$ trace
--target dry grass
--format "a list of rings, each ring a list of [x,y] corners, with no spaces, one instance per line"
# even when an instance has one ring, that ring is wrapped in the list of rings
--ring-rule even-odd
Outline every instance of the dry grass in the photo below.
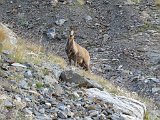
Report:
[[[1,26],[0,31],[0,42],[2,42],[7,39],[8,39],[8,37],[6,32]]]
[[[55,63],[59,65],[63,68],[65,68],[67,65],[65,60],[61,57],[57,55],[50,53],[49,52],[48,57],[49,61],[53,63]]]
[[[79,74],[85,77],[95,81],[97,82],[108,91],[113,94],[120,94],[121,92],[120,88],[116,87],[115,85],[111,84],[112,83],[102,77],[88,72],[83,70],[79,70],[79,72],[78,70]]]
[[[6,50],[11,51],[10,57],[16,62],[22,63],[26,62],[30,62],[34,64],[40,64],[45,61],[52,62],[50,63],[55,63],[59,65],[63,68],[66,66],[65,60],[62,58],[56,55],[50,53],[46,54],[44,52],[44,48],[40,45],[29,42],[25,42],[28,40],[25,40],[18,38],[18,42],[17,42],[16,46],[12,45],[9,40],[7,40],[8,38],[5,31],[2,29],[1,28],[0,35],[0,40],[3,42],[2,46],[3,44],[3,49],[1,50]]]
[[[84,5],[85,3],[85,1],[83,0],[77,0],[77,1],[80,5]]]
[[[158,7],[160,7],[160,0],[155,0],[155,5]]]
[[[0,51],[7,50],[7,51],[11,51],[11,54],[9,56],[16,62],[22,63],[25,62],[30,62],[35,64],[39,64],[43,62],[45,60],[46,62],[46,60],[60,65],[60,66],[64,68],[66,66],[65,63],[64,59],[61,58],[61,57],[51,54],[48,55],[44,53],[44,48],[40,45],[28,42],[25,42],[28,40],[22,40],[24,39],[17,38],[17,44],[15,45],[11,44],[9,36],[9,34],[7,34],[7,32],[6,28],[4,28],[0,26],[0,45],[1,49]]]

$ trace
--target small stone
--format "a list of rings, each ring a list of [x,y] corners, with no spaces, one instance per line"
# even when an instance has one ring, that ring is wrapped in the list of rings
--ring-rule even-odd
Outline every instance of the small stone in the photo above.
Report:
[[[56,79],[48,75],[44,77],[44,83],[50,85],[57,84],[58,82]]]
[[[83,119],[84,120],[94,120],[89,116],[88,116]]]
[[[50,39],[54,39],[56,35],[55,28],[50,28],[52,29],[48,29],[47,32],[47,37]]]
[[[8,108],[12,108],[13,106],[12,102],[8,100],[5,100],[4,102],[4,106]]]
[[[104,34],[103,37],[103,41],[108,41],[110,37],[108,34]]]
[[[12,66],[18,67],[22,67],[25,68],[27,67],[19,63],[13,63]]]
[[[64,119],[68,118],[67,117],[67,114],[65,112],[59,111],[58,113],[58,117]]]
[[[28,89],[28,84],[25,80],[22,80],[21,82],[20,80],[19,87],[23,89]]]
[[[15,95],[15,99],[19,102],[21,102],[21,98],[17,95]]]
[[[51,0],[51,5],[54,7],[56,7],[58,3],[58,0]]]
[[[53,66],[53,70],[52,70],[54,75],[56,79],[60,79],[59,78],[62,72],[62,70],[59,66],[55,65]]]
[[[154,93],[160,91],[160,87],[156,87],[152,88],[152,93]]]
[[[25,78],[29,78],[32,77],[32,72],[29,70],[25,72],[24,75]]]
[[[94,110],[91,110],[91,113],[89,110],[90,114],[88,114],[92,117],[97,117],[99,114],[99,112]]]
[[[104,52],[106,50],[102,48],[98,48],[97,52]]]
[[[31,100],[27,97],[24,99],[28,102],[31,102]]]
[[[98,120],[106,120],[107,119],[105,115],[104,114],[100,114],[99,116],[98,114]]]
[[[43,114],[45,113],[45,109],[43,108],[38,111]]]
[[[73,92],[73,94],[75,98],[79,98],[80,97],[78,93],[77,92]]]
[[[24,112],[30,115],[33,113],[30,109],[26,108],[25,107]]]
[[[1,51],[4,52],[2,53],[8,55],[12,54],[12,51],[6,50]]]
[[[58,25],[61,26],[68,20],[62,19],[60,19],[55,22],[57,26]]]
[[[54,85],[55,89],[55,95],[59,96],[63,94],[64,92],[62,88],[59,84],[56,84]]]
[[[51,103],[45,103],[49,109],[51,107]]]
[[[41,115],[37,115],[35,120],[52,120],[48,115],[44,114],[39,114]]]
[[[86,22],[93,20],[92,19],[92,17],[88,15],[87,16],[86,15],[84,19],[86,20]]]
[[[148,80],[151,80],[157,83],[160,83],[160,79],[154,78],[148,78]]]
[[[87,16],[86,15],[84,19],[86,20],[86,22],[93,20],[92,19],[92,17],[88,15]]]
[[[63,104],[59,104],[58,103],[57,108],[63,111],[64,111],[68,108]]]

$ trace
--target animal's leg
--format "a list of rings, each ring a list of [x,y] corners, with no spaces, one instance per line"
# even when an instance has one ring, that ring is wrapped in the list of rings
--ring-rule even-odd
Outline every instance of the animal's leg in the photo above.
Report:
[[[71,67],[71,59],[69,59],[69,64]]]
[[[74,64],[77,68],[77,55],[75,55],[74,58]]]
[[[71,65],[71,58],[69,57],[68,58],[70,67]]]
[[[87,71],[91,72],[90,67],[90,66],[89,62],[86,62],[85,66],[84,66]]]

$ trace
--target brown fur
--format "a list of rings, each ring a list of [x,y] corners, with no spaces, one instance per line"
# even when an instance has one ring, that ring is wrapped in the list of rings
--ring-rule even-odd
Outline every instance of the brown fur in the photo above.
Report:
[[[71,34],[71,31],[73,31],[71,28],[70,35],[66,45],[66,50],[65,48],[69,61],[70,66],[71,64],[71,60],[75,61],[74,62],[75,67],[76,66],[78,65],[82,67],[83,67],[83,69],[90,71],[90,57],[89,53],[86,49],[82,47],[74,41],[74,36],[75,35]]]

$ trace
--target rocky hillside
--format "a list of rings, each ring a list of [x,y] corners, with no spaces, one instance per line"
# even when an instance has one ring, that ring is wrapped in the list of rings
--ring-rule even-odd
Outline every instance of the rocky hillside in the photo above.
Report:
[[[5,120],[58,120],[62,119],[77,120],[107,120],[105,119],[112,120],[142,120],[146,117],[148,117],[146,113],[146,106],[142,103],[136,100],[122,96],[114,96],[105,89],[109,86],[111,90],[115,87],[108,84],[102,85],[98,83],[100,78],[94,78],[87,76],[81,71],[68,69],[68,67],[62,67],[62,63],[60,64],[56,62],[57,56],[54,56],[50,59],[42,52],[35,53],[31,47],[24,47],[22,43],[20,45],[19,41],[22,41],[12,31],[2,24],[1,23],[0,30],[1,48],[0,58],[1,56],[0,67],[0,108],[0,119]],[[21,55],[20,57],[22,49],[19,51],[17,50],[22,47],[25,52],[22,57]],[[44,57],[38,60],[33,57]]]
[[[159,116],[160,112],[160,40],[160,1],[158,0],[86,0],[59,0],[57,3],[56,0],[0,0],[0,19],[4,24],[15,32],[19,36],[27,41],[32,42],[26,46],[32,46],[28,49],[34,51],[28,53],[32,58],[25,57],[26,61],[31,61],[34,59],[35,64],[45,60],[44,54],[36,57],[42,51],[46,53],[50,52],[62,57],[67,61],[64,49],[66,41],[68,37],[68,31],[70,26],[75,26],[77,30],[76,33],[76,41],[88,50],[91,56],[91,64],[93,73],[100,75],[112,83],[118,88],[128,90],[133,94],[137,94],[145,99],[153,101],[154,105],[148,105],[147,108],[153,107],[152,111],[154,115]],[[22,59],[21,59],[26,51],[23,52],[24,42],[23,40],[22,47],[17,50],[21,54],[10,55],[14,60],[20,63],[24,63]],[[65,62],[58,57],[56,59],[48,56],[50,60],[56,62],[60,65],[65,66]],[[44,47],[39,47],[40,44]],[[35,43],[34,46],[31,44]],[[15,43],[13,38],[13,43]],[[10,48],[11,46],[6,47]],[[43,48],[45,48],[45,52]]]

